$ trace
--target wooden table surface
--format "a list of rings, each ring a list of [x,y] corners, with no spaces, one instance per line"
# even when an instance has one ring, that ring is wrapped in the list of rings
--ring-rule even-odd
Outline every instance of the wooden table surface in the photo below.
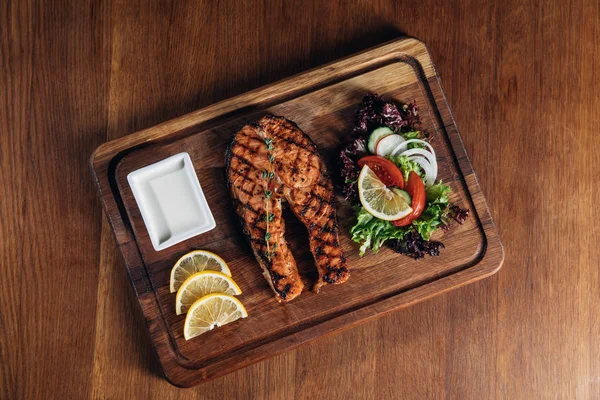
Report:
[[[422,1],[354,1],[193,2],[189,1],[4,1],[0,6],[0,398],[81,398],[318,399],[442,398],[475,399],[600,398],[600,245],[598,186],[594,169],[600,164],[597,138],[600,133],[600,7],[597,1]],[[177,389],[162,378],[139,310],[99,202],[87,164],[90,154],[100,144],[405,34],[425,41],[437,68],[469,154],[505,246],[507,260],[495,276],[191,389]]]

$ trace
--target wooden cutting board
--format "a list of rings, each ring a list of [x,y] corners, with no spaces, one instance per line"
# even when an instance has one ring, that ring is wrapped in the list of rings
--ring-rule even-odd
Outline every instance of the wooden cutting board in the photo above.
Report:
[[[156,351],[168,380],[178,386],[188,387],[294,348],[313,339],[333,333],[493,274],[501,267],[505,254],[446,100],[431,59],[424,44],[413,38],[403,38],[211,106],[100,146],[91,157],[91,166],[101,199],[144,315]],[[346,284],[325,288],[319,295],[309,291],[316,276],[305,228],[290,214],[287,218],[287,238],[307,287],[304,293],[289,304],[279,304],[275,299],[242,233],[225,184],[224,155],[226,147],[239,128],[267,113],[284,116],[296,122],[316,143],[336,183],[338,169],[336,159],[339,148],[351,135],[356,107],[369,90],[399,102],[417,101],[424,128],[432,137],[432,143],[437,153],[441,179],[453,187],[452,200],[472,211],[467,222],[445,234],[435,234],[446,246],[439,257],[429,257],[416,261],[386,249],[359,257],[357,245],[351,241],[348,232],[354,221],[352,210],[342,197],[337,196],[341,241],[353,276]],[[154,250],[127,180],[128,173],[183,151],[189,153],[217,225],[215,229],[159,252]],[[228,262],[234,278],[243,292],[239,297],[248,310],[249,317],[209,332],[187,342],[183,337],[184,316],[175,315],[175,295],[169,292],[169,271],[179,257],[192,249],[208,249],[220,255]]]

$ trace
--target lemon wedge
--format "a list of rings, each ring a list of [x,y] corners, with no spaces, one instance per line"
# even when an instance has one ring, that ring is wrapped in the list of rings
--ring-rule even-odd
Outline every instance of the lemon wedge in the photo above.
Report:
[[[202,271],[189,276],[177,291],[176,300],[176,314],[180,315],[187,312],[190,307],[195,301],[204,296],[213,293],[220,293],[232,295],[237,295],[241,294],[241,290],[237,284],[229,277],[221,272],[211,271]]]
[[[231,273],[225,261],[217,255],[209,251],[203,250],[196,250],[186,254],[179,259],[171,270],[170,281],[170,292],[172,293],[176,292],[186,279],[195,273],[207,270],[217,271],[231,277]]]
[[[364,165],[359,176],[358,185],[359,198],[362,205],[369,213],[378,218],[384,220],[392,221],[400,219],[410,214],[413,210],[408,201],[407,194],[399,188],[391,187],[387,187],[367,165]]]
[[[185,320],[184,329],[184,336],[186,340],[193,338],[213,329],[215,327],[219,327],[234,321],[240,318],[246,318],[248,315],[246,310],[240,301],[236,298],[230,295],[221,293],[213,293],[202,297],[193,303],[188,312]]]

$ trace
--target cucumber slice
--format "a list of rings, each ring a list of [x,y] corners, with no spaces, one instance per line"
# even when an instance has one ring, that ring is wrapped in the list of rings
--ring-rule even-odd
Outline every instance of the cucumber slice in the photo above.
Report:
[[[377,143],[375,148],[376,154],[380,156],[385,157],[393,153],[394,150],[406,140],[399,134],[393,134],[384,137],[380,139]]]
[[[389,135],[393,134],[393,132],[390,128],[386,127],[381,127],[376,129],[371,133],[371,134],[368,141],[368,149],[371,153],[375,154],[375,150],[377,142],[382,138]]]
[[[398,188],[393,188],[392,190],[397,194],[401,196],[407,204],[411,205],[412,201],[412,199],[410,195],[405,191]]]

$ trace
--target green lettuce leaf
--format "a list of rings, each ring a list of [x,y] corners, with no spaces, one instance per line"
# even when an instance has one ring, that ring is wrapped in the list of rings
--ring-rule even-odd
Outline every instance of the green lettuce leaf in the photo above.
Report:
[[[412,224],[422,237],[425,240],[429,240],[432,233],[436,231],[439,227],[445,223],[446,216],[448,208],[448,195],[451,191],[451,187],[440,182],[427,188],[426,191],[427,202],[425,210],[418,219],[412,222]]]
[[[451,191],[450,186],[443,184],[440,180],[440,182],[431,186],[426,189],[426,194],[427,202],[433,204],[435,203],[446,204],[448,203],[448,195]]]
[[[401,132],[400,135],[406,140],[412,139],[416,139],[420,138],[421,133],[417,130],[409,130],[411,131]]]
[[[412,224],[419,233],[424,240],[429,240],[432,233],[438,229],[442,223],[442,219],[443,211],[446,207],[439,204],[435,204],[433,205],[429,205],[426,209],[417,220],[413,221]]]
[[[357,223],[351,228],[350,233],[353,241],[360,244],[360,256],[364,255],[365,251],[369,248],[374,252],[378,252],[382,245],[389,239],[402,239],[409,229],[395,227],[388,221],[381,220],[368,213],[362,206],[357,209]]]
[[[407,182],[410,171],[414,171],[422,178],[424,178],[424,172],[418,164],[412,161],[407,156],[399,155],[401,156],[389,157],[392,162],[400,168],[403,174],[405,182],[406,180]]]
[[[416,139],[421,139],[421,132],[417,130],[409,130],[411,131],[401,132],[400,134],[405,140]],[[407,144],[407,149],[422,148],[426,148],[426,146],[420,143],[413,143],[415,142]]]

